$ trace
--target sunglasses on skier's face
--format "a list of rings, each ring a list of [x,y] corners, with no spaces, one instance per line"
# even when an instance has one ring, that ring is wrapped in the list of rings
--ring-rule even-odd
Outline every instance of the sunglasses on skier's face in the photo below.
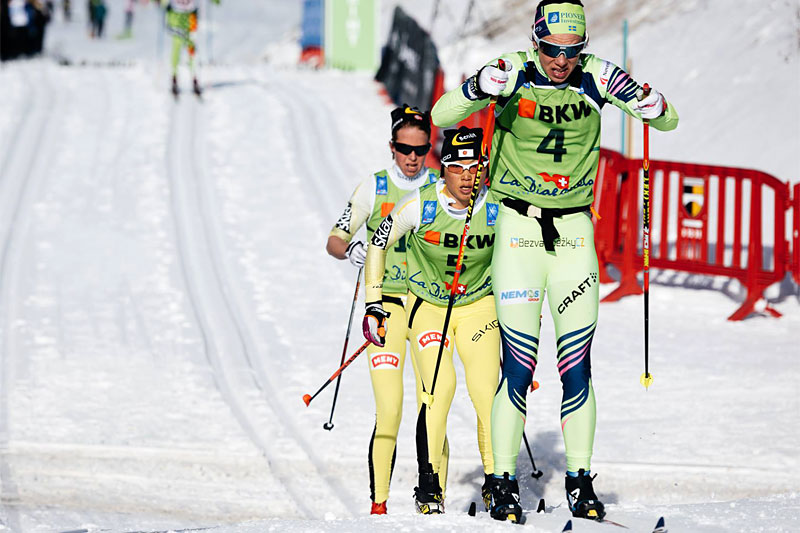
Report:
[[[479,162],[469,164],[465,164],[457,162],[444,163],[445,168],[452,174],[461,175],[465,171],[467,171],[474,176],[476,175],[479,167]]]
[[[410,155],[412,151],[418,156],[423,156],[428,153],[431,147],[430,142],[424,145],[420,145],[416,146],[397,142],[392,142],[393,146],[397,151],[406,156]]]
[[[563,54],[567,60],[577,57],[587,44],[585,40],[579,43],[570,45],[562,45],[550,43],[544,40],[540,40],[538,43],[539,49],[545,55],[552,58],[558,58],[559,55]]]

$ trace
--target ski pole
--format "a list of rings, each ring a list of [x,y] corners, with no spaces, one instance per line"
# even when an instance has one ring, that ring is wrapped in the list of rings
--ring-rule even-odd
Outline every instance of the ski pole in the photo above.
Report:
[[[481,149],[481,156],[465,218],[465,223],[462,235],[446,312],[430,393],[425,390],[424,382],[422,382],[423,394],[416,429],[416,437],[418,468],[420,474],[432,474],[433,470],[429,460],[426,418],[426,406],[432,404],[435,387],[446,340],[446,336],[458,288],[458,283],[474,205],[479,193],[488,155],[494,130],[495,109],[497,97],[492,97],[488,110]]]
[[[359,292],[361,275],[363,270],[363,266],[359,268],[356,286],[353,298],[344,344],[342,352],[340,365],[344,364],[354,313]],[[341,379],[341,373],[337,378],[334,396],[333,399],[329,421],[323,424],[323,428],[329,431],[333,429],[334,425],[332,421],[338,395]]]
[[[532,477],[537,480],[542,477],[543,473],[541,470],[537,469],[527,437],[527,436],[523,428],[523,437],[526,448],[532,465]],[[531,393],[539,388],[539,384],[537,380],[533,380],[531,386]],[[502,366],[502,360],[501,363]]]
[[[523,430],[523,437],[526,448],[530,459],[532,464],[532,474],[531,474],[534,479],[538,479],[542,477],[543,473],[541,470],[538,470],[535,464],[531,449],[526,435]]]
[[[528,441],[527,436],[523,427],[523,437],[524,441],[532,466],[532,474],[531,474],[534,479],[538,479],[542,477],[543,472],[536,467],[531,448]],[[531,392],[532,392],[538,389],[540,385],[537,380],[533,380],[531,384]],[[501,356],[500,366],[503,367],[503,360]]]
[[[645,371],[640,378],[640,382],[647,390],[653,382],[653,377],[649,371],[649,268],[650,236],[650,210],[649,157],[649,119],[643,119],[643,237],[643,278],[644,300],[644,355]],[[646,82],[642,88],[642,98],[647,97],[650,93],[650,87]]]
[[[319,389],[314,395],[304,394],[303,399],[304,403],[309,407],[310,402],[348,367],[369,345],[371,341],[366,341],[347,361],[342,364],[339,368]]]

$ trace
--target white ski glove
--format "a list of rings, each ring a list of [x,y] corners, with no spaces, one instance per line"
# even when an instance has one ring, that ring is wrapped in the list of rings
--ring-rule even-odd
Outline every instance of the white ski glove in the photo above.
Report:
[[[345,252],[345,254],[353,265],[360,268],[365,265],[367,245],[360,241],[352,241],[348,246]]]
[[[634,105],[633,109],[637,111],[641,114],[642,119],[652,120],[658,118],[663,115],[667,108],[667,104],[662,94],[656,90],[651,88],[649,94],[641,99]],[[644,92],[641,91],[640,97],[644,96]]]
[[[496,64],[488,65],[483,67],[470,79],[467,87],[471,98],[478,100],[502,94],[507,88],[509,77],[509,73],[512,68],[511,62],[499,59]]]
[[[374,302],[366,305],[366,309],[362,324],[363,336],[374,345],[381,347],[385,346],[385,340],[388,328],[385,320],[391,315],[383,309],[381,302]]]

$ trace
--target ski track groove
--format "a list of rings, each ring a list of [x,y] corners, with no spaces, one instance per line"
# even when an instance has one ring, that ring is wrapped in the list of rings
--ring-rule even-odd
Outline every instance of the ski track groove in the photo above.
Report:
[[[237,311],[228,296],[229,289],[223,281],[224,275],[216,259],[210,231],[204,221],[200,223],[200,235],[192,235],[191,211],[197,210],[200,215],[197,219],[202,221],[204,212],[214,211],[203,207],[202,199],[189,196],[202,194],[196,190],[190,192],[187,184],[196,185],[195,181],[202,175],[195,160],[198,156],[199,146],[195,135],[198,104],[192,96],[189,103],[185,98],[175,103],[172,115],[168,161],[168,175],[171,192],[171,205],[174,219],[179,262],[193,314],[200,330],[207,360],[212,368],[215,384],[232,411],[237,421],[249,438],[264,455],[273,473],[290,495],[300,513],[306,516],[315,516],[305,502],[305,487],[296,487],[291,476],[283,473],[269,439],[264,439],[255,427],[247,411],[245,399],[239,397],[229,375],[236,372],[225,360],[214,340],[219,335],[211,325],[210,316],[214,314],[204,301],[202,283],[195,274],[190,271],[189,262],[195,269],[201,264],[210,264],[205,268],[219,292],[219,297],[224,305],[224,318],[233,325],[234,335],[242,348],[239,352],[249,369],[248,377],[261,396],[267,398],[269,406],[295,435],[295,440],[308,455],[308,445],[297,433],[282,411],[271,398],[258,378],[259,374],[264,375],[253,364],[251,353]],[[326,476],[322,475],[334,494],[339,498],[349,511],[346,501],[341,497],[340,488]],[[191,160],[193,175],[186,169],[175,168],[180,158],[184,161]],[[313,455],[309,454],[310,459],[316,468],[322,472],[319,462]],[[188,129],[188,139],[177,138]],[[198,260],[192,261],[194,255]]]
[[[194,146],[195,152],[192,158],[194,173],[198,183],[198,208],[201,222],[209,248],[212,268],[223,298],[226,310],[235,328],[238,341],[243,355],[258,387],[271,410],[276,414],[283,428],[288,431],[329,487],[331,492],[354,517],[358,514],[353,505],[353,499],[337,479],[331,476],[281,404],[264,365],[264,357],[259,357],[257,345],[254,339],[259,335],[252,333],[258,329],[254,324],[252,313],[243,313],[248,307],[243,301],[241,288],[225,280],[236,280],[237,276],[231,275],[232,269],[227,265],[223,234],[218,217],[219,209],[214,209],[214,188],[206,171],[207,165],[200,165],[208,152],[203,145],[201,137],[196,137]],[[280,339],[272,322],[267,322],[270,331],[264,337]],[[201,124],[192,131],[207,131]],[[284,346],[282,350],[289,350],[289,346]]]
[[[335,126],[325,130],[318,118],[326,113],[309,112],[325,99],[312,99],[306,94],[306,90],[315,91],[315,86],[306,86],[301,90],[290,91],[279,89],[277,85],[260,79],[258,85],[265,91],[271,93],[282,92],[281,100],[289,108],[292,119],[288,122],[300,155],[297,159],[301,165],[298,171],[298,176],[301,180],[310,177],[314,182],[313,190],[319,203],[324,209],[323,215],[332,224],[336,221],[350,196],[350,192],[345,185],[352,182],[353,172],[346,172],[337,164],[322,164],[323,161],[341,161],[347,159],[342,157],[343,150],[334,150],[334,142],[328,142],[321,146],[319,138],[323,136],[328,139],[337,139]],[[325,195],[321,192],[329,189],[332,183],[338,183],[343,196]],[[331,170],[335,171],[341,179],[330,179]],[[313,130],[317,135],[307,133]],[[304,125],[303,129],[297,125]]]
[[[192,260],[192,249],[199,246],[189,235],[192,222],[188,210],[187,192],[183,191],[180,183],[191,185],[191,177],[188,172],[177,167],[180,160],[186,160],[187,156],[193,156],[191,139],[186,150],[187,142],[178,135],[194,134],[194,113],[184,119],[184,108],[194,103],[187,103],[184,98],[173,103],[169,131],[169,141],[166,160],[170,199],[177,250],[177,257],[189,303],[201,336],[205,357],[213,371],[212,376],[216,387],[244,432],[271,464],[270,451],[266,444],[262,442],[246,412],[241,399],[235,394],[223,365],[217,346],[213,341],[214,334],[209,317],[212,313],[205,306],[201,296],[203,284],[192,271],[189,264],[196,269],[202,262]],[[301,506],[299,497],[291,487],[286,487],[297,506]]]
[[[54,90],[44,64],[32,61],[23,66],[23,77],[28,85],[26,110],[21,116],[14,139],[8,149],[0,184],[0,194],[3,220],[0,229],[3,233],[0,261],[0,301],[8,302],[0,312],[3,335],[0,347],[0,373],[0,452],[0,483],[2,510],[6,513],[5,524],[11,531],[21,531],[19,512],[15,509],[20,502],[18,489],[12,477],[10,465],[6,458],[10,438],[9,431],[9,396],[11,359],[17,352],[13,330],[18,298],[14,297],[22,262],[17,260],[26,242],[24,238],[30,226],[30,215],[33,195],[45,179],[47,166],[52,158],[52,153],[42,153],[36,148],[53,146],[54,128],[49,127],[56,114],[51,111],[62,94]],[[31,83],[25,68],[36,70],[41,79]],[[28,150],[17,151],[17,143],[22,139],[34,141],[23,144]],[[7,171],[21,164],[24,171],[13,173]],[[40,105],[41,95],[34,97],[40,89],[45,96],[44,103]]]

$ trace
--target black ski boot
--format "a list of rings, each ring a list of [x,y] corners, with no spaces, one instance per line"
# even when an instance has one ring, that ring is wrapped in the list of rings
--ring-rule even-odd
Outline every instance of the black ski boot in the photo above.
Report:
[[[179,93],[177,78],[174,74],[172,80],[172,86],[171,90],[173,95],[177,97]]]
[[[494,483],[491,489],[491,506],[490,513],[491,517],[497,520],[508,520],[515,523],[519,523],[522,518],[522,509],[519,503],[519,487],[516,479],[511,480],[508,472],[504,472],[503,478],[494,478]]]
[[[419,486],[415,488],[414,494],[417,512],[421,514],[444,514],[444,507],[442,491],[440,487],[438,473],[426,473],[419,476]]]
[[[484,483],[481,488],[481,494],[483,502],[485,506],[486,511],[489,511],[491,509],[492,495],[492,488],[495,483],[495,477],[491,474],[485,474],[485,479]]]
[[[584,469],[580,469],[577,477],[566,476],[565,481],[566,495],[568,504],[573,516],[593,520],[602,520],[605,515],[604,507],[603,503],[599,501],[593,489],[592,482],[594,477],[587,474]]]

